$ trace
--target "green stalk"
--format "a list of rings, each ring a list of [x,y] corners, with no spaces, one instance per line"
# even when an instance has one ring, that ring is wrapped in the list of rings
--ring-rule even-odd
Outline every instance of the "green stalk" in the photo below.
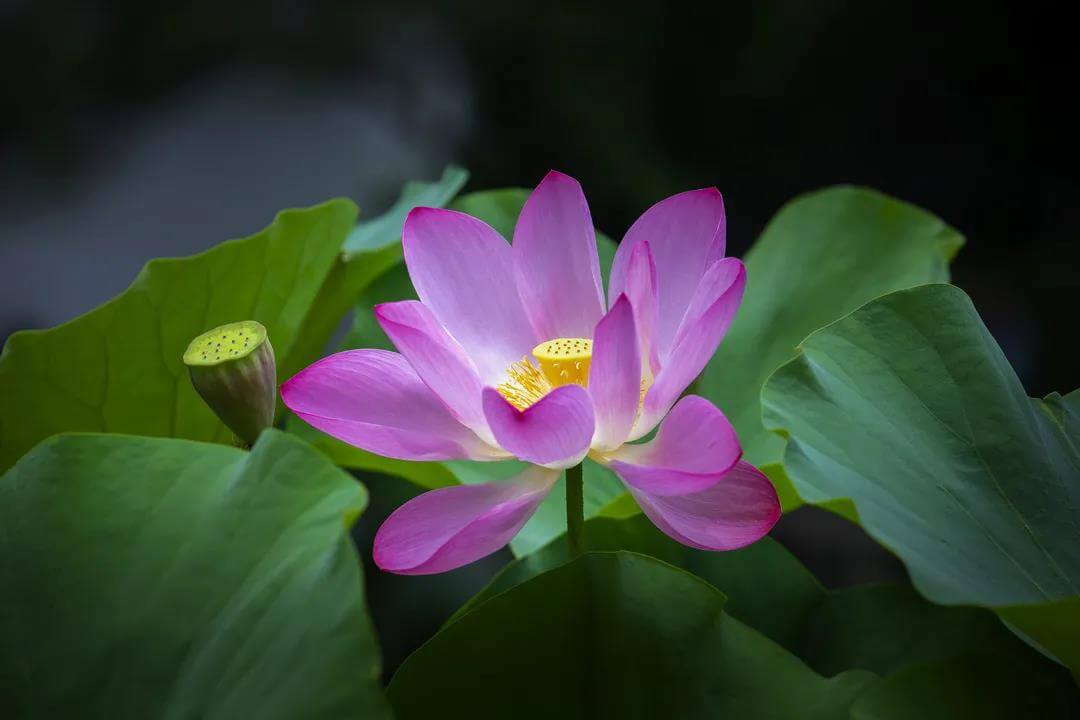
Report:
[[[576,558],[584,552],[585,544],[583,493],[583,465],[579,464],[566,470],[566,504],[567,526],[567,538],[570,558]]]

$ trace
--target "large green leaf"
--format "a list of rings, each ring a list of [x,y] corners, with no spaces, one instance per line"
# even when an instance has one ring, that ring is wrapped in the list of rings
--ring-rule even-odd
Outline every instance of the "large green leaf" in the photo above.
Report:
[[[448,626],[408,658],[395,675],[387,692],[399,719],[440,717],[591,718],[661,717],[680,718],[844,718],[853,699],[875,676],[857,670],[826,680],[759,633],[723,613],[724,596],[708,584],[683,571],[639,554],[593,552],[500,594]]]
[[[957,608],[932,605],[906,585],[867,585],[833,591],[826,590],[794,556],[769,537],[741,550],[722,553],[704,552],[681,545],[659,531],[641,514],[622,519],[599,517],[586,521],[586,542],[588,550],[609,551],[624,549],[656,557],[695,574],[723,592],[729,600],[724,610],[795,654],[816,671],[827,677],[854,667],[885,675],[908,665],[960,656],[975,649],[1015,658],[1032,653],[1006,630],[993,614],[980,608]],[[537,551],[510,564],[451,618],[453,623],[497,595],[569,560],[565,537],[561,537]]]
[[[350,201],[337,200],[306,210],[282,211],[268,228],[249,238],[227,242],[194,257],[150,261],[127,291],[96,309],[52,330],[17,332],[8,339],[0,358],[0,471],[11,466],[17,458],[47,436],[66,431],[103,431],[224,441],[231,436],[192,389],[181,356],[189,341],[203,331],[227,322],[253,318],[266,326],[279,359],[279,378],[287,377],[294,350],[312,306],[337,257],[342,241],[355,220],[356,208]]]
[[[0,479],[0,653],[0,715],[13,718],[370,718],[387,716],[379,686],[379,653],[365,611],[359,562],[346,531],[366,505],[365,489],[302,442],[273,430],[265,432],[250,453],[225,446],[181,440],[108,435],[70,435],[46,440]]]
[[[762,393],[766,423],[789,437],[783,463],[800,495],[812,502],[841,497],[853,500],[865,530],[905,561],[916,587],[931,600],[945,604],[980,604],[999,609],[1012,628],[1076,671],[1080,666],[1080,613],[1076,612],[1080,583],[1080,449],[1080,393],[1031,400],[965,294],[950,285],[931,285],[886,295],[810,336],[802,343],[800,356],[776,371]]]
[[[795,346],[808,334],[882,294],[915,285],[949,280],[947,264],[963,243],[963,238],[939,219],[918,208],[865,188],[835,187],[799,197],[780,209],[746,257],[747,287],[744,301],[726,338],[698,381],[697,392],[715,401],[735,425],[748,460],[759,466],[779,462],[783,442],[763,429],[759,393],[770,372],[795,355]],[[778,466],[766,469],[777,484],[785,511],[800,505]]]

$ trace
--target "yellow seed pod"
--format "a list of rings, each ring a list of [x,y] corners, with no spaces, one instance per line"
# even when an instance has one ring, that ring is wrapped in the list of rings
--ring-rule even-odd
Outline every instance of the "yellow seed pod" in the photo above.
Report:
[[[557,338],[537,345],[531,352],[540,365],[540,369],[551,384],[557,386],[573,383],[587,387],[591,360],[592,340],[583,338]]]

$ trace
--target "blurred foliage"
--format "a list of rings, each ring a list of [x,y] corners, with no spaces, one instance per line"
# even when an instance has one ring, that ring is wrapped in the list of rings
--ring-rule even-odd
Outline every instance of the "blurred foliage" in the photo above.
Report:
[[[478,187],[499,187],[538,177],[555,166],[583,181],[599,224],[618,234],[647,204],[687,187],[718,185],[728,198],[733,254],[741,254],[781,203],[809,189],[840,183],[867,184],[932,210],[978,241],[956,272],[1035,396],[1068,384],[1073,368],[1055,330],[1069,320],[1080,223],[1070,200],[1080,192],[1078,110],[1062,100],[1073,41],[1067,26],[1015,2],[971,8],[946,2],[914,11],[909,3],[776,0],[714,4],[595,2],[354,3],[347,0],[216,3],[209,0],[148,4],[125,0],[103,3],[13,0],[2,9],[0,56],[11,69],[33,57],[34,73],[9,71],[0,90],[6,111],[0,120],[10,156],[27,156],[36,171],[67,175],[74,159],[99,147],[101,131],[235,65],[256,66],[296,84],[335,85],[345,94],[364,80],[401,90],[379,102],[404,103],[420,75],[445,57],[432,48],[448,49],[462,77],[447,102],[472,107],[473,127],[457,158],[470,168]]]

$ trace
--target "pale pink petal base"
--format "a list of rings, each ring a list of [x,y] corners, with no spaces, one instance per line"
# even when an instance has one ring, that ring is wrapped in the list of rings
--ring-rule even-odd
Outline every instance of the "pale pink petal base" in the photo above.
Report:
[[[383,456],[406,460],[489,459],[505,457],[505,453],[484,443],[470,430],[455,419],[444,405],[420,379],[404,357],[395,353],[379,350],[357,350],[333,354],[311,365],[286,382],[280,390],[284,404],[308,424],[344,442]]]
[[[376,534],[373,553],[375,564],[383,570],[399,574],[414,575],[440,573],[466,565],[499,550],[513,538],[549,493],[560,473],[533,466],[508,481],[447,487],[427,492],[404,504],[388,517]]]
[[[719,551],[732,550],[751,544],[767,534],[779,519],[781,512],[780,504],[773,485],[765,475],[748,463],[739,461],[733,469],[717,482],[705,490],[691,494],[675,496],[655,495],[630,487],[631,492],[646,515],[660,530],[681,543],[698,549]]]
[[[655,438],[646,443],[634,445],[627,444],[610,454],[610,467],[630,486],[653,495],[683,495],[702,491],[720,481],[740,459],[742,452],[735,430],[720,410],[709,401],[699,396],[686,396],[679,401],[663,421]]]
[[[495,438],[501,447],[520,459],[550,468],[564,469],[580,462],[587,452],[594,432],[595,420],[591,397],[580,385],[572,384],[556,388],[522,412],[513,406],[494,388],[485,388],[483,395],[485,415]]]

